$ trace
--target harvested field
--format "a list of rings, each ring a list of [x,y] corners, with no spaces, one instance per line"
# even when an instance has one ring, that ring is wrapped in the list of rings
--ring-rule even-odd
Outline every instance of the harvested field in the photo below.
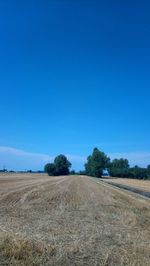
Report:
[[[89,177],[81,176],[49,177],[45,175],[27,174],[29,175],[20,174],[0,175],[0,265],[57,265],[87,265],[91,266],[102,265],[136,265],[149,265],[150,257],[150,202],[143,199],[131,197],[126,192],[121,192],[94,182]]]
[[[135,179],[121,178],[108,178],[106,179],[102,179],[105,181],[109,183],[111,183],[123,185],[136,188],[144,191],[150,192],[150,180],[139,180]]]

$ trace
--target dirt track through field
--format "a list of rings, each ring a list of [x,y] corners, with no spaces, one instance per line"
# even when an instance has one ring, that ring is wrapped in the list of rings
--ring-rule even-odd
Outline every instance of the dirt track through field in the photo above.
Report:
[[[150,192],[150,180],[141,180],[137,179],[123,178],[112,178],[114,179],[108,178],[103,179],[104,182],[114,183],[117,184],[131,187],[132,189],[132,187],[138,190],[138,189],[142,191]]]
[[[148,199],[150,199],[150,192],[143,190],[132,187],[126,185],[115,183],[108,182],[106,183],[112,186],[116,187],[120,189],[127,190],[127,191],[135,193],[139,195],[140,196],[144,197]]]
[[[53,255],[48,261],[41,265],[123,265],[149,265],[150,255],[150,205],[143,199],[134,199],[123,193],[116,192],[110,188],[94,183],[91,179],[85,176],[48,177],[47,175],[15,175],[10,175],[0,176],[0,226],[1,238],[4,232],[9,232],[15,236],[22,237],[43,243],[54,247],[55,251]],[[130,264],[138,261],[142,264]],[[17,265],[17,258],[14,265]]]

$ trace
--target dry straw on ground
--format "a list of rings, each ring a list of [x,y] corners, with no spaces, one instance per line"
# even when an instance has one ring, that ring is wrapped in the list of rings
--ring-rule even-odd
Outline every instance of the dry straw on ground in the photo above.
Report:
[[[32,175],[12,175],[0,176],[0,265],[15,265],[20,266],[31,265],[65,265],[77,265],[96,266],[100,265],[129,266],[149,266],[150,256],[150,205],[148,200],[140,199],[129,196],[129,193],[121,192],[94,182],[87,177],[83,176],[53,177],[49,177],[45,175]]]

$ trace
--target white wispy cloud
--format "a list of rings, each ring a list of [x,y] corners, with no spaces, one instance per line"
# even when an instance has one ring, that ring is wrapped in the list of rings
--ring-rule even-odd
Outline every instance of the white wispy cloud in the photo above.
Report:
[[[54,159],[56,155],[52,156],[50,156],[46,154],[39,153],[35,153],[29,152],[11,147],[8,147],[0,146],[0,169],[1,169],[5,166],[8,170],[12,169],[13,170],[25,170],[30,169],[34,170],[43,169],[44,165],[49,162],[53,162]],[[82,168],[82,164],[83,166],[86,159],[86,158],[76,155],[66,154],[67,158],[72,162],[73,166],[73,168],[78,169]]]
[[[54,157],[51,157],[45,154],[37,153],[26,152],[26,151],[10,147],[0,146],[0,153],[13,155],[16,156],[25,156],[38,157],[36,158],[40,157],[41,159],[41,157],[45,159],[45,160],[53,158]]]
[[[11,147],[8,147],[0,146],[0,169],[1,169],[5,166],[8,170],[12,169],[13,170],[42,170],[45,164],[49,162],[53,162],[54,159],[57,154],[51,156],[47,154],[29,152]],[[111,159],[118,158],[126,158],[128,159],[131,166],[136,165],[140,165],[138,166],[144,167],[150,164],[150,152],[120,152],[116,153],[109,153],[108,155]],[[69,160],[72,164],[72,168],[76,170],[82,170],[84,167],[85,161],[86,163],[87,156],[83,156],[70,154],[65,154]]]
[[[10,147],[2,147],[1,145],[0,150],[0,167],[1,169],[4,165],[7,169],[21,170],[34,169],[32,170],[43,169],[44,164],[48,162],[53,160],[53,156],[50,156],[46,154],[34,153],[30,152],[26,152],[26,151]]]

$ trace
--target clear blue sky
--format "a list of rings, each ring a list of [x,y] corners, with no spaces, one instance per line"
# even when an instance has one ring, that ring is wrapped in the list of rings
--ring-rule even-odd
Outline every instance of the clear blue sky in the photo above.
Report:
[[[150,43],[150,1],[117,0],[111,1],[107,0],[99,1],[94,0],[88,1],[41,0],[37,1],[29,0],[0,0],[0,94],[1,98],[0,109],[0,168],[5,164],[8,168],[21,169],[31,168],[36,169],[41,168],[48,156],[52,157],[62,152],[72,158],[73,165],[76,169],[82,167],[84,159],[92,150],[95,146],[107,153],[112,157],[124,155],[129,156],[131,163],[146,164],[150,163]],[[34,158],[38,159],[35,165]]]

